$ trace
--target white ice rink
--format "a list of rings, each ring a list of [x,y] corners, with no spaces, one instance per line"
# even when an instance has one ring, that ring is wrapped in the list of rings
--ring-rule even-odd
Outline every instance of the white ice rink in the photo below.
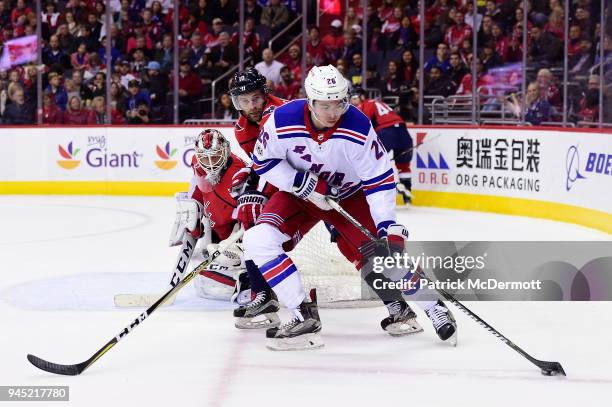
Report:
[[[396,339],[382,332],[378,322],[387,315],[386,308],[320,310],[323,325],[324,349],[301,352],[270,352],[264,346],[263,332],[235,330],[227,304],[198,303],[188,286],[173,306],[159,310],[79,377],[56,376],[36,369],[25,359],[28,352],[53,362],[69,364],[84,361],[137,316],[139,310],[118,310],[112,306],[112,293],[164,286],[177,251],[165,246],[174,215],[174,200],[165,198],[0,196],[0,385],[70,385],[70,403],[1,403],[7,406],[179,406],[376,406],[391,405],[416,406],[609,406],[612,398],[612,303],[498,303],[488,302],[468,303],[474,311],[538,359],[561,361],[569,377],[545,377],[532,365],[453,307],[459,326],[459,346],[455,349],[439,341],[424,314],[417,309],[425,333]],[[567,224],[525,218],[415,207],[400,214],[400,220],[410,229],[414,240],[610,240],[611,235]]]

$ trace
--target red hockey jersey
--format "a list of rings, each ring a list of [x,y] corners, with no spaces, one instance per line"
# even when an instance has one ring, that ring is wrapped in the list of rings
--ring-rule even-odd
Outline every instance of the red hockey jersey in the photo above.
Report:
[[[235,125],[235,136],[241,147],[248,155],[249,157],[252,155],[257,138],[259,134],[259,125],[253,123],[247,120],[246,116],[241,115],[238,121]],[[261,125],[273,110],[277,107],[283,105],[286,101],[272,95],[268,95],[268,99],[263,111]]]
[[[404,123],[403,119],[397,114],[386,104],[380,101],[365,99],[358,107],[370,120],[375,131],[378,132],[379,130],[399,124]]]

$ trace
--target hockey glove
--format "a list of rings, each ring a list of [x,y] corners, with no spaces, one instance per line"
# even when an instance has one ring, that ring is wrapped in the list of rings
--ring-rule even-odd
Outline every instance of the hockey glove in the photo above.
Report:
[[[232,178],[230,189],[230,195],[233,197],[237,197],[245,191],[248,184],[247,182],[251,174],[251,167],[244,167],[235,173]]]
[[[293,185],[293,191],[296,196],[304,200],[308,200],[324,211],[330,210],[333,208],[326,202],[325,198],[328,197],[337,198],[338,194],[337,188],[330,187],[325,180],[319,178],[314,174],[310,172],[298,172],[295,177]]]
[[[238,197],[237,202],[236,215],[236,219],[242,226],[245,231],[250,227],[254,226],[257,219],[262,212],[263,208],[268,200],[266,196],[259,192],[255,191],[244,193]]]
[[[187,193],[182,192],[175,195],[176,201],[176,215],[174,225],[173,225],[169,241],[169,246],[176,246],[183,243],[186,233],[190,233],[196,239],[202,237],[204,229],[201,222],[202,217],[204,213],[202,205],[196,200],[188,198]]]

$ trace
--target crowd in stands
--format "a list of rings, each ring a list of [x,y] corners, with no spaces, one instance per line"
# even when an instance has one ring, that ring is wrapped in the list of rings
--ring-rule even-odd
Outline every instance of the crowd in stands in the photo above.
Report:
[[[244,60],[266,76],[271,93],[286,99],[302,97],[302,55],[305,51],[306,66],[333,64],[346,76],[351,86],[379,89],[407,121],[416,121],[418,113],[420,23],[425,27],[425,49],[423,94],[429,98],[472,94],[471,68],[475,58],[477,88],[483,110],[501,108],[534,124],[559,120],[563,110],[564,10],[563,0],[527,0],[527,27],[523,27],[523,0],[478,0],[477,10],[469,0],[425,0],[426,10],[424,21],[420,20],[418,0],[370,0],[364,11],[359,0],[350,0],[342,15],[319,27],[309,23],[306,51],[301,46],[301,40],[291,43],[295,33],[288,31],[283,52],[267,47],[267,41],[294,21],[301,11],[301,2],[282,0],[245,0]],[[107,28],[105,1],[63,0],[44,3],[42,8],[43,122],[47,124],[100,124],[106,121],[106,64],[111,63],[111,98],[112,124],[170,123],[172,119],[173,57],[175,45],[179,47],[179,104],[180,120],[205,117],[231,120],[238,116],[226,92],[227,82],[217,84],[217,109],[208,110],[212,82],[237,64],[239,59],[238,0],[203,0],[181,1],[179,9],[179,37],[173,37],[173,0],[111,0],[112,25]],[[612,122],[610,109],[598,112],[599,91],[603,91],[605,100],[612,102],[612,24],[608,24],[603,40],[599,26],[601,12],[599,0],[574,0],[569,4],[568,77],[568,117],[574,121],[597,121],[601,112],[605,122]],[[27,124],[35,122],[37,69],[35,63],[0,70],[0,121],[5,124]],[[0,47],[9,40],[36,33],[35,3],[23,0],[0,0]],[[527,67],[527,92],[523,100],[521,90],[523,61]],[[523,60],[523,28],[527,33],[527,61]],[[599,87],[599,66],[604,63],[604,90]],[[365,33],[368,53],[362,56],[362,40]],[[111,40],[111,55],[106,55],[106,40]],[[362,32],[362,18],[367,18],[367,33]],[[477,54],[473,55],[474,32],[477,38]],[[366,78],[362,78],[362,68],[367,57]],[[604,50],[604,61],[600,60],[601,46]]]

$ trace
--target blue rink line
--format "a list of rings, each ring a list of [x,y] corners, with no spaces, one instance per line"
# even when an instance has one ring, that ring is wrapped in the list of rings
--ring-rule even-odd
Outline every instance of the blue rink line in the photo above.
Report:
[[[83,310],[88,311],[111,310],[133,310],[137,308],[116,308],[113,299],[115,294],[136,293],[157,293],[161,294],[167,291],[168,273],[84,273],[47,279],[35,280],[7,288],[0,292],[0,299],[17,308],[29,310]],[[180,290],[173,305],[162,307],[166,310],[229,310],[235,307],[227,301],[210,300],[198,297],[193,286],[189,285]]]

